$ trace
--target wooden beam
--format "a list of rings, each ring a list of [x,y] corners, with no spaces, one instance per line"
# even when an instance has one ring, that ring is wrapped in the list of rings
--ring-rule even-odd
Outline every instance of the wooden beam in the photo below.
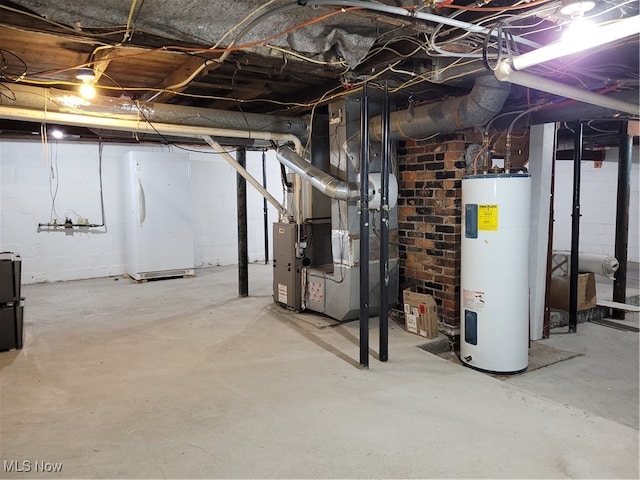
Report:
[[[214,58],[203,58],[204,54],[197,56],[190,56],[169,75],[155,88],[162,89],[168,89],[174,92],[183,92],[189,85],[191,80],[198,76],[219,68],[221,64],[214,61]],[[175,94],[168,92],[164,92],[157,94],[152,91],[141,96],[140,101],[147,101],[151,99],[155,102],[165,102]],[[217,59],[218,54],[215,54]]]

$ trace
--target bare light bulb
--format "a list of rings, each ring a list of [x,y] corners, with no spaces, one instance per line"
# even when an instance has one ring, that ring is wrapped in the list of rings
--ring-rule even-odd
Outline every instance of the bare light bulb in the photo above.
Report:
[[[55,129],[51,131],[51,136],[56,139],[62,139],[64,136],[63,132],[61,130]]]
[[[80,87],[80,94],[83,98],[87,99],[91,99],[95,97],[96,93],[95,87],[90,83],[84,82]]]

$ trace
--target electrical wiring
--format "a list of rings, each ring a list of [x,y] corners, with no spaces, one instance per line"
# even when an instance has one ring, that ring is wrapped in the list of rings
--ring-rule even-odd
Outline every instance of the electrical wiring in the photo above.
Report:
[[[157,130],[155,126],[144,113],[144,109],[140,107],[140,102],[132,98],[132,97],[124,87],[120,86],[121,90],[137,108],[137,113],[139,113],[147,124],[153,129],[156,135],[163,139],[166,144],[185,151],[195,152],[199,152],[214,155],[221,152],[202,151],[188,148],[171,141],[164,135]],[[108,78],[117,85],[120,85],[115,80],[104,73],[103,75]],[[236,150],[234,149],[230,150],[225,150],[224,153],[232,153]]]
[[[535,0],[530,2],[520,2],[516,4],[511,6],[497,7],[471,7],[459,5],[455,5],[450,3],[442,4],[436,4],[436,8],[445,8],[456,9],[465,11],[482,12],[500,12],[518,10],[535,6],[550,2],[551,0]]]
[[[396,93],[416,84],[424,82],[443,83],[439,81],[436,81],[434,77],[441,75],[448,70],[455,67],[459,67],[473,64],[476,60],[461,61],[465,59],[458,59],[450,64],[437,70],[433,70],[427,74],[420,74],[397,87],[389,91],[392,93]],[[455,76],[447,77],[447,80],[455,79],[479,71],[483,71],[485,67],[479,67],[478,69],[472,72],[465,72]]]
[[[167,91],[172,91],[183,88],[188,85],[212,62],[220,63],[224,62],[231,52],[231,50],[227,50],[217,59],[214,60],[210,59],[205,60],[202,64],[191,73],[189,77],[178,83],[171,85],[166,88]],[[210,49],[216,49],[221,45],[225,38],[235,31],[237,29],[252,16],[276,2],[278,0],[270,0],[251,12],[224,34]],[[159,93],[151,97],[150,101],[154,100],[159,94]],[[235,39],[229,46],[230,47],[234,45]]]
[[[388,51],[395,54],[397,56],[404,58],[408,58],[414,55],[421,50],[425,51],[425,53],[428,53],[422,42],[420,42],[413,37],[401,36],[389,40],[383,44],[374,47],[368,52],[363,61],[364,63],[374,57],[378,54],[384,51]],[[394,43],[398,43],[400,42],[412,43],[418,47],[407,55],[389,47],[389,44]]]
[[[623,7],[630,4],[637,4],[637,0],[626,0],[618,4],[615,4],[611,7],[602,11],[594,12],[593,14],[583,17],[587,20],[592,20],[597,17],[604,15],[612,11],[621,9]]]
[[[511,138],[513,129],[515,125],[519,120],[525,116],[550,104],[552,102],[547,102],[547,103],[536,105],[522,112],[516,116],[509,126],[507,130],[506,138],[505,143],[505,153],[504,164],[505,172],[509,173],[510,166],[511,146]]]
[[[311,63],[320,65],[333,66],[338,66],[347,67],[348,65],[343,61],[338,61],[330,62],[326,61],[318,60],[308,57],[296,52],[280,47],[270,44],[268,44],[265,46],[271,49],[285,54],[305,61]]]
[[[8,50],[0,48],[0,80],[3,80],[13,82],[17,82],[27,74],[28,68],[23,59],[16,54]],[[12,58],[18,62],[19,66],[16,68],[21,73],[10,73],[11,66],[11,62],[10,58]]]
[[[587,122],[587,126],[592,130],[600,133],[607,134],[614,134],[619,133],[619,129],[613,130],[605,130],[599,129],[593,126],[592,123],[598,120],[590,120]]]
[[[56,200],[59,188],[59,181],[58,156],[57,141],[54,145],[55,154],[49,149],[49,154],[53,156],[49,160],[50,171],[49,176],[49,188],[51,200],[50,221],[52,223],[64,220],[58,216],[55,205]],[[46,125],[43,130],[43,139],[47,139]]]
[[[225,39],[243,25],[247,21],[253,16],[264,10],[279,0],[270,0],[263,4],[245,16],[241,21],[236,24],[224,34],[221,37],[214,45],[213,48],[219,47]],[[232,46],[235,42],[236,38],[231,43]]]
[[[513,30],[521,30],[530,29],[545,22],[545,18],[539,19],[536,23],[528,25],[514,25],[509,22],[514,21],[522,21],[522,20],[546,10],[556,10],[560,7],[554,4],[552,7],[533,9],[517,14],[507,14],[489,15],[481,19],[476,20],[475,24],[479,26],[483,26],[488,23],[501,21],[506,29]],[[431,49],[442,56],[449,56],[454,57],[458,55],[465,55],[469,58],[481,58],[481,56],[473,51],[461,54],[444,49],[437,44],[437,37],[448,35],[460,29],[453,27],[443,31],[445,24],[440,24],[432,31],[431,38],[426,37]],[[466,38],[474,38],[479,35],[470,31],[464,31],[459,35],[452,38],[447,38],[446,43],[450,44]],[[557,25],[553,25],[535,30],[528,30],[519,34],[519,37],[525,37],[529,35],[542,32],[551,29],[557,29]],[[454,18],[464,13],[464,10],[458,10],[449,16],[449,18]],[[480,38],[477,43],[482,44],[482,39]]]
[[[336,10],[293,26],[283,32],[279,32],[273,35],[268,38],[241,45],[236,45],[224,48],[190,48],[174,46],[168,46],[125,55],[115,55],[108,60],[115,61],[122,58],[129,58],[155,51],[168,51],[187,54],[192,53],[218,52],[225,53],[268,44],[270,41],[304,27],[324,20],[348,10],[356,10],[357,6],[345,9]],[[83,66],[90,66],[93,62],[88,62],[81,65],[53,71],[39,72],[32,75],[34,76],[43,76],[77,69]],[[158,92],[151,100],[162,92],[173,93],[178,93],[174,90],[170,89],[148,89],[141,89],[142,90]],[[192,75],[185,83],[187,84],[196,76]],[[179,88],[175,84],[172,88]],[[288,102],[283,105],[290,105]],[[231,99],[224,98],[226,101]]]
[[[258,97],[249,99],[221,96],[169,91],[165,89],[161,89],[148,87],[123,87],[129,92],[147,92],[149,91],[163,93],[173,93],[178,96],[201,99],[232,102],[236,104],[265,103],[288,107],[293,107],[306,108],[311,107],[315,104],[316,100],[308,102],[288,102]],[[42,81],[23,79],[20,83],[43,86],[52,86],[56,85],[63,86],[71,86],[78,87],[81,83],[64,81]],[[103,85],[95,85],[96,89],[110,91],[122,91],[122,87]],[[0,83],[0,89],[6,89],[10,92],[12,91],[4,84]],[[14,97],[5,95],[6,98],[14,99]],[[105,78],[110,78],[105,74]],[[1,91],[0,95],[3,95]]]
[[[316,108],[324,101],[324,97],[332,91],[330,90],[325,92],[321,98],[313,104],[312,110],[311,108],[310,118],[308,123],[309,127],[307,138],[307,142],[305,146],[305,150],[309,150],[311,142],[312,136],[312,131],[314,117]]]
[[[124,43],[131,39],[133,34],[132,29],[132,23],[135,10],[136,6],[138,0],[132,0],[126,24],[126,30],[122,42]]]
[[[0,83],[0,102],[4,99],[11,101],[9,102],[14,102],[16,99],[15,94],[12,89],[2,83]]]
[[[488,121],[483,130],[483,138],[485,142],[488,137],[488,135],[492,125],[496,122],[495,121],[506,116],[512,115],[516,115],[521,113],[525,110],[515,110],[517,111],[512,111],[501,113],[495,116]]]
[[[386,65],[366,80],[375,82],[385,74],[391,73],[411,77],[392,90],[395,92],[411,89],[424,82],[438,83],[438,75],[450,69],[464,65],[471,65],[474,61],[458,62],[463,59],[488,59],[491,64],[497,59],[505,58],[516,52],[514,37],[506,30],[522,31],[521,36],[533,35],[531,29],[541,26],[537,31],[544,31],[558,26],[546,27],[542,25],[545,20],[540,20],[535,23],[527,21],[527,25],[510,24],[510,22],[522,21],[527,12],[518,15],[507,13],[511,10],[518,10],[525,7],[519,5],[518,8],[480,8],[481,12],[496,13],[473,23],[483,25],[498,21],[502,22],[502,30],[497,38],[488,39],[486,47],[480,47],[484,36],[472,31],[466,31],[454,38],[466,41],[460,47],[463,52],[455,52],[447,50],[447,44],[451,39],[442,40],[445,34],[456,34],[456,30],[463,31],[459,26],[447,29],[438,24],[430,41],[425,33],[426,42],[421,42],[414,37],[402,36],[391,38],[371,49],[364,59],[372,59],[375,55],[386,51],[391,52],[401,60]],[[168,45],[161,48],[115,56],[108,61],[114,61],[136,55],[145,55],[150,52],[157,51],[186,54],[209,53],[216,52],[224,55],[234,51],[258,46],[269,48],[297,58],[303,61],[320,65],[347,67],[344,62],[324,62],[272,44],[270,40],[329,17],[362,7],[350,7],[336,10],[302,23],[298,24],[283,32],[278,32],[268,39],[243,44],[239,44],[242,30],[253,24],[256,16],[261,15],[268,6],[275,4],[277,0],[263,3],[227,31],[216,43],[216,48],[188,48]],[[290,102],[259,98],[239,99],[212,95],[192,94],[176,91],[171,88],[160,89],[141,87],[127,87],[129,93],[144,91],[160,93],[169,93],[186,97],[220,100],[242,104],[264,102],[285,107],[312,108],[312,114],[318,105],[344,95],[352,93],[364,83],[358,77],[357,81],[346,83],[342,86],[346,91],[339,91],[340,86],[329,89],[316,99],[309,102]],[[402,60],[416,56],[422,60],[421,51],[432,57],[446,56],[458,60],[442,68],[426,72],[414,71],[407,67],[403,67]],[[393,42],[405,42],[409,47],[416,46],[410,53],[403,53],[394,48]],[[582,78],[586,71],[579,71],[578,73],[564,72],[565,77],[573,76],[576,80],[586,84]],[[132,13],[139,1],[131,0],[130,18],[127,24],[127,31],[132,28]],[[44,85],[60,84],[69,85],[76,85],[70,82],[37,83],[30,78],[24,81]],[[547,5],[550,0],[536,0],[523,6]],[[220,47],[223,41],[237,33],[230,45]],[[388,32],[384,32],[375,40],[388,39]],[[120,90],[110,86],[96,86],[106,90]],[[459,78],[470,73],[466,71],[450,78]],[[218,59],[205,59],[203,66],[207,65]],[[464,9],[460,8],[453,14],[464,13]],[[546,72],[553,72],[547,67],[541,67]],[[115,46],[106,46],[97,48],[112,48]]]
[[[104,199],[103,186],[103,143],[100,137],[98,144],[98,151],[99,161],[98,165],[99,169],[99,186],[100,194],[101,216],[101,224],[97,225],[98,226],[106,228],[105,213]]]
[[[345,8],[344,11],[338,10],[327,13],[295,25],[283,31],[277,33],[269,37],[248,43],[228,47],[216,48],[182,47],[183,46],[170,45],[149,49],[145,49],[139,52],[122,55],[117,55],[109,58],[110,61],[117,61],[121,59],[128,59],[150,53],[157,52],[180,53],[184,54],[197,53],[223,53],[243,50],[252,47],[267,45],[270,41],[305,27],[322,21],[335,15],[341,14],[347,11],[360,9],[357,7]],[[31,76],[45,76],[74,70],[78,68],[91,66],[93,62],[85,62],[85,63],[65,68],[32,73]]]

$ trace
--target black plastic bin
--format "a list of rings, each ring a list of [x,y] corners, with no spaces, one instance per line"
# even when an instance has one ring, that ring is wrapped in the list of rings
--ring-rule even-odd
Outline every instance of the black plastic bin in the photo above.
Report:
[[[18,303],[13,303],[0,306],[0,351],[5,351],[22,348],[24,343],[24,329],[23,325],[24,303],[24,298]]]
[[[11,252],[0,252],[0,304],[19,303],[21,296],[21,257]]]

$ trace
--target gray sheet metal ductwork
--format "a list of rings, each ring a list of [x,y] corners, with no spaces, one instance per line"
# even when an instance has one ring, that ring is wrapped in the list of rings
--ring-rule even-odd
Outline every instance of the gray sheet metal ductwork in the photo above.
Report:
[[[329,197],[338,200],[357,200],[360,194],[358,186],[336,178],[314,166],[288,147],[280,147],[276,153],[278,160],[283,164],[310,183],[315,188]]]
[[[0,103],[7,106],[50,112],[72,113],[85,115],[145,121],[156,123],[175,124],[221,129],[291,134],[299,138],[304,142],[308,133],[308,123],[305,118],[284,117],[272,115],[245,113],[168,104],[137,102],[109,97],[99,97],[90,102],[80,99],[74,92],[51,88],[45,88],[14,84],[6,86],[12,93],[12,98],[5,97]]]
[[[499,82],[494,76],[483,76],[476,79],[473,89],[468,95],[445,100],[440,102],[427,104],[416,107],[412,111],[406,110],[394,112],[390,115],[390,140],[397,140],[405,138],[420,138],[439,133],[445,133],[467,128],[484,125],[501,110],[510,92],[510,84]],[[371,119],[370,124],[370,131],[373,139],[380,142],[382,135],[382,120],[380,115]]]

